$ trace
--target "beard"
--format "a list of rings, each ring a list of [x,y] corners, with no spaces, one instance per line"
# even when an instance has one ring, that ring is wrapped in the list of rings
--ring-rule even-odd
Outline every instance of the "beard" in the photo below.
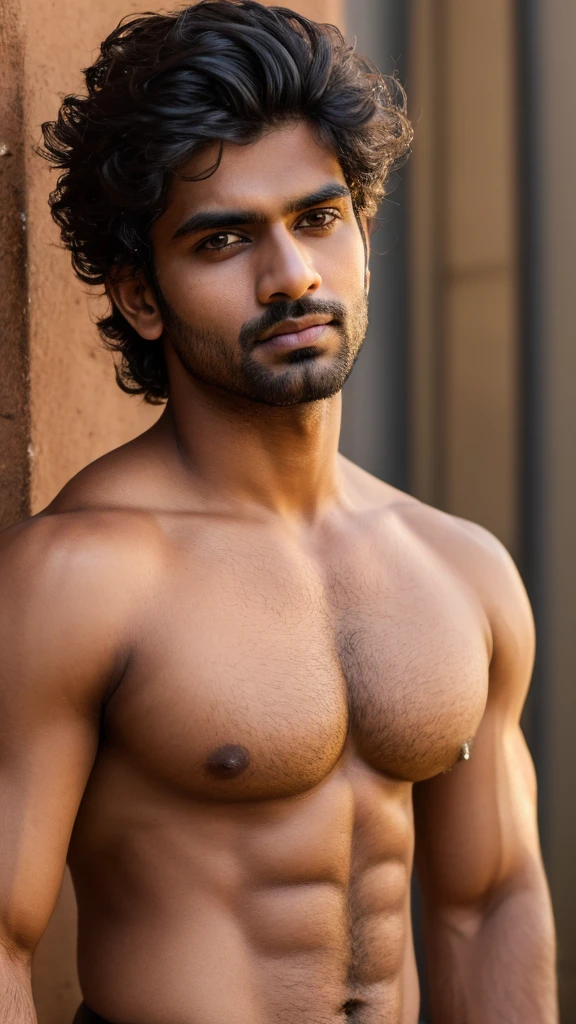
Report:
[[[164,338],[169,341],[186,371],[196,379],[238,397],[270,406],[291,406],[328,399],[341,390],[351,371],[362,347],[368,323],[367,295],[364,291],[350,309],[340,302],[315,300],[306,297],[293,301],[281,301],[269,305],[262,315],[245,323],[241,329],[237,344],[232,347],[220,333],[192,326],[181,319],[162,297],[161,308],[164,325]],[[329,357],[314,345],[283,354],[285,369],[261,364],[253,355],[259,335],[288,319],[296,319],[311,314],[329,315],[332,319],[331,328],[338,332],[339,342],[337,351]]]

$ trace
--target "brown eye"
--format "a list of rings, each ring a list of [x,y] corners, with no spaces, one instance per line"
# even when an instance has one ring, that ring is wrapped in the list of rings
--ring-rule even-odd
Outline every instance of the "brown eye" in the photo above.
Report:
[[[303,221],[307,221],[308,223],[301,222],[301,226],[312,228],[316,228],[323,229],[331,227],[337,217],[335,212],[328,210],[314,210],[304,216]]]
[[[239,239],[241,240],[239,235],[228,232],[221,232],[211,236],[203,241],[199,247],[201,249],[205,249],[209,251],[217,251],[225,249],[232,244],[231,239]]]
[[[214,249],[223,248],[228,244],[228,240],[229,236],[228,233],[222,233],[213,236],[206,240],[205,247]]]

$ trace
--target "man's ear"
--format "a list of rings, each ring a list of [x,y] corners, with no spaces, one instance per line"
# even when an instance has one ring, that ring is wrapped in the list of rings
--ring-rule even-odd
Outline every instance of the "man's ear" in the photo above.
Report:
[[[163,332],[164,326],[158,303],[153,291],[141,272],[122,271],[110,275],[106,282],[106,289],[109,295],[125,318],[144,340],[156,340],[160,338]]]

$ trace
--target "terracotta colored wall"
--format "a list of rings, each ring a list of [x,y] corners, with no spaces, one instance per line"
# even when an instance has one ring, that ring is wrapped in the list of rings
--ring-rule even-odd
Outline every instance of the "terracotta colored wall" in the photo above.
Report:
[[[94,458],[140,432],[158,415],[158,410],[147,406],[139,399],[129,399],[116,387],[111,370],[111,356],[103,348],[90,319],[96,304],[90,289],[78,282],[71,271],[69,253],[59,248],[58,231],[50,220],[46,195],[55,185],[57,173],[32,153],[32,146],[40,140],[39,123],[55,116],[62,95],[82,89],[79,69],[94,61],[100,41],[124,14],[143,9],[139,0],[102,0],[96,5],[87,0],[70,0],[63,4],[23,0],[22,14],[25,36],[25,88],[24,95],[26,138],[25,158],[27,186],[28,278],[30,302],[31,507],[35,512],[48,502],[69,477]]]
[[[114,381],[110,355],[102,347],[92,322],[100,301],[73,277],[68,253],[60,249],[58,233],[49,216],[47,197],[58,176],[32,150],[41,139],[40,122],[54,118],[64,94],[82,90],[81,69],[95,60],[100,42],[124,15],[145,10],[170,9],[170,5],[133,0],[2,0],[0,27],[0,325],[0,526],[4,526],[44,507],[71,476],[94,458],[140,433],[157,417],[159,411],[121,393]],[[75,903],[67,871],[57,907],[34,960],[33,977],[39,1024],[68,1024],[80,999],[75,969]],[[319,20],[341,22],[343,0],[297,0],[292,7]]]
[[[28,414],[28,299],[24,225],[22,217],[26,204],[24,180],[23,91],[22,73],[23,43],[19,14],[18,0],[5,0],[0,15],[0,529],[25,516],[29,506],[29,482],[27,448],[30,430]]]

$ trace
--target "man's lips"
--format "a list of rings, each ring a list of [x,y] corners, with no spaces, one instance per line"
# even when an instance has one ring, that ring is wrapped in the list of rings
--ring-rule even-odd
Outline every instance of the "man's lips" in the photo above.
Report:
[[[298,330],[291,330],[284,333],[277,333],[259,342],[258,345],[268,348],[285,349],[292,349],[314,345],[320,339],[332,322],[325,322],[311,325]]]

